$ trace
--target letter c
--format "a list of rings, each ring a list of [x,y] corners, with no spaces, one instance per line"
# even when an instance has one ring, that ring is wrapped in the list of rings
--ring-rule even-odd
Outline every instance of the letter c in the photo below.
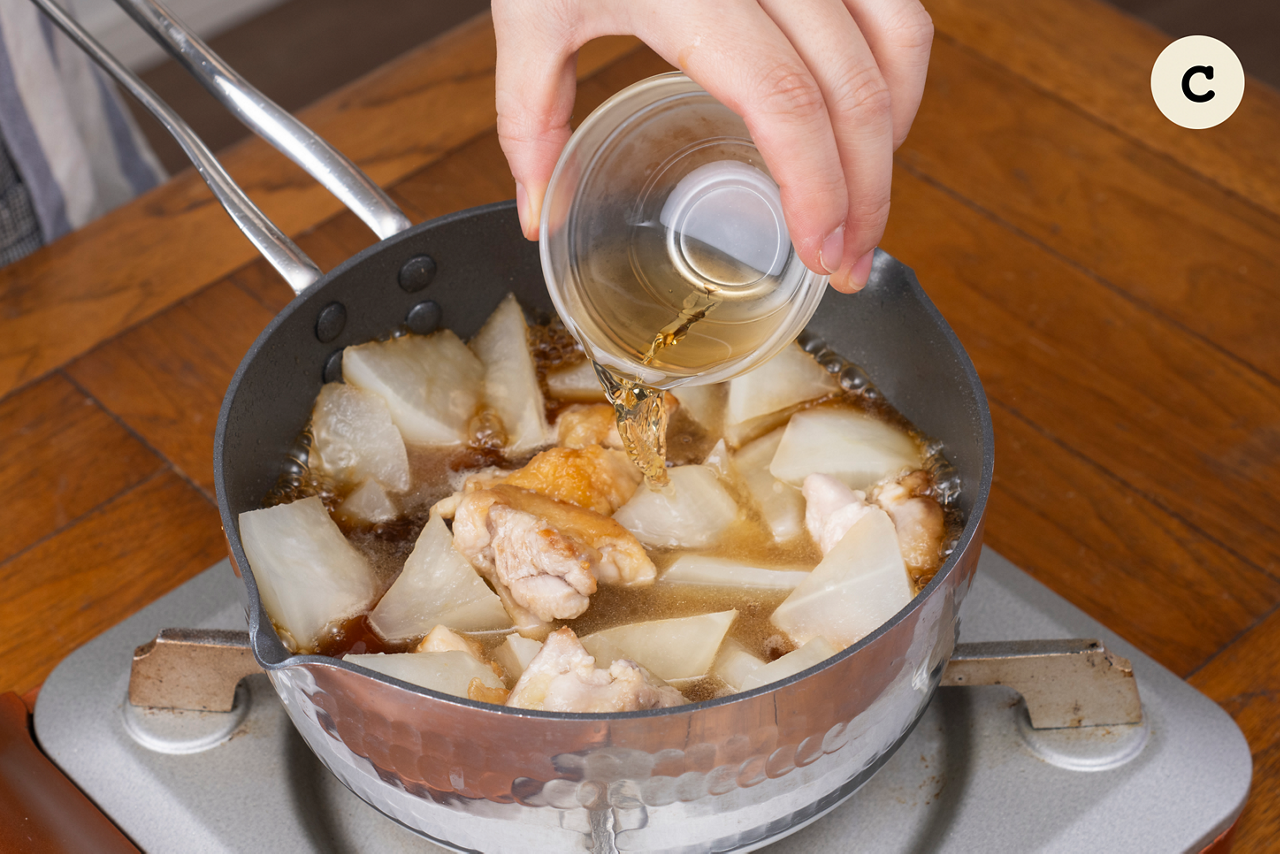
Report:
[[[1203,103],[1212,99],[1215,95],[1215,90],[1209,89],[1203,94],[1194,93],[1189,85],[1191,78],[1197,74],[1202,74],[1207,80],[1212,80],[1214,75],[1212,66],[1195,66],[1188,69],[1182,78],[1181,85],[1183,94],[1190,100],[1197,103]]]

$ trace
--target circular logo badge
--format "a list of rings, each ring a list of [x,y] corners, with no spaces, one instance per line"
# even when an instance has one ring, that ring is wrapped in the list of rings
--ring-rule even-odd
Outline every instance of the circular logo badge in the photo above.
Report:
[[[1234,113],[1243,96],[1245,85],[1244,71],[1236,54],[1223,42],[1208,36],[1196,35],[1178,39],[1166,47],[1156,60],[1151,77],[1151,89],[1156,105],[1169,120],[1182,127],[1192,129],[1210,128],[1222,123]]]

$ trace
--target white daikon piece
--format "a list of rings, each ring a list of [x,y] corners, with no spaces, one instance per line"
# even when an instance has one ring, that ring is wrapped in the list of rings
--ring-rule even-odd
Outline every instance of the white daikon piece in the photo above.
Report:
[[[467,441],[469,422],[477,410],[485,372],[483,364],[452,331],[443,330],[427,336],[411,335],[346,348],[343,353],[342,370],[347,383],[381,396],[388,406],[392,418],[406,443],[434,445],[458,444]]]
[[[876,508],[860,519],[801,584],[774,611],[771,621],[801,645],[820,635],[838,649],[845,648],[872,632],[910,602],[912,594],[905,564],[901,555],[893,522],[885,512]]]
[[[468,696],[468,688],[473,679],[478,679],[488,688],[502,690],[506,687],[490,667],[466,652],[452,650],[443,652],[350,654],[344,656],[342,660],[418,686],[464,698]]]
[[[729,381],[725,417],[725,435],[733,445],[739,444],[768,424],[769,416],[798,405],[839,391],[838,381],[797,344],[792,343],[764,364]]]
[[[586,403],[607,402],[607,398],[597,375],[589,360],[582,360],[569,367],[548,371],[546,378],[548,390],[553,397],[565,402]]]
[[[923,461],[917,442],[900,429],[871,416],[849,408],[820,407],[792,415],[769,468],[775,478],[798,487],[809,474],[820,473],[833,476],[855,490],[863,490],[880,480],[922,467]]]
[[[743,682],[749,674],[766,664],[764,660],[750,652],[745,646],[733,639],[725,639],[711,669],[712,675],[717,676],[735,691],[741,691]]]
[[[517,454],[548,444],[550,433],[545,414],[544,399],[538,382],[534,360],[528,345],[528,330],[522,309],[513,294],[508,294],[468,344],[484,365],[484,399],[500,418],[508,436],[506,449]]]
[[[313,651],[327,625],[349,619],[369,609],[380,588],[369,562],[349,543],[328,513],[319,497],[311,497],[287,504],[241,513],[239,517],[241,539],[264,606],[274,623],[289,636],[286,640],[295,651]]]
[[[723,429],[727,396],[727,383],[714,383],[705,385],[691,386],[681,386],[673,391],[682,409],[686,412],[704,429],[712,435],[720,434]]]
[[[389,408],[380,396],[343,383],[328,383],[321,388],[312,412],[311,429],[313,440],[310,457],[312,467],[342,483],[355,483],[373,479],[392,492],[403,492],[410,487],[410,468],[403,438],[393,422]]]
[[[724,440],[720,438],[708,454],[703,464],[709,468],[723,481],[731,483],[737,479],[738,475]]]
[[[659,583],[670,584],[674,583],[775,590],[792,590],[811,574],[807,569],[787,570],[757,566],[730,559],[696,554],[683,554],[660,576]]]
[[[451,534],[438,514],[432,513],[399,576],[369,615],[369,623],[379,636],[388,641],[401,641],[423,636],[437,625],[442,624],[456,631],[482,631],[509,628],[512,624],[499,598],[477,573],[469,561],[454,549]]]
[[[733,460],[739,477],[759,509],[776,542],[783,542],[804,533],[804,524],[805,502],[800,489],[775,478],[769,468],[782,439],[784,431],[778,429],[750,443],[734,454]]]
[[[628,659],[642,666],[664,681],[695,678],[707,675],[725,636],[737,614],[736,610],[694,616],[634,623],[608,629],[582,638],[581,644],[596,660],[596,666],[606,668],[617,659]]]
[[[516,632],[507,636],[503,643],[497,647],[493,654],[494,660],[502,667],[506,674],[509,682],[514,683],[524,671],[543,646],[542,642],[524,637]]]
[[[702,464],[668,468],[670,482],[666,487],[656,490],[641,486],[627,503],[614,514],[613,518],[645,545],[700,548],[713,544],[741,513],[732,496],[722,484],[714,471]]]
[[[395,504],[390,498],[381,484],[374,478],[365,481],[343,500],[337,511],[339,515],[364,523],[379,523],[394,519],[399,514]]]
[[[784,679],[820,663],[835,654],[837,650],[821,636],[813,638],[797,649],[777,659],[751,671],[744,677],[739,690],[746,691]]]

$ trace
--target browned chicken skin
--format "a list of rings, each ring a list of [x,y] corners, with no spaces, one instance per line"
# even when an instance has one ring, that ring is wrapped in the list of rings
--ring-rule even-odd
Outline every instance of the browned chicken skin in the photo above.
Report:
[[[895,481],[883,483],[870,490],[868,499],[878,504],[889,514],[895,525],[900,551],[907,566],[915,574],[928,573],[938,567],[945,530],[945,520],[942,508],[928,493],[933,486],[927,471],[916,470]]]
[[[594,444],[579,448],[555,447],[539,453],[524,467],[502,477],[500,482],[531,491],[608,516],[629,500],[642,479],[641,473],[629,460],[624,452],[606,449]],[[487,486],[495,481],[487,477]]]

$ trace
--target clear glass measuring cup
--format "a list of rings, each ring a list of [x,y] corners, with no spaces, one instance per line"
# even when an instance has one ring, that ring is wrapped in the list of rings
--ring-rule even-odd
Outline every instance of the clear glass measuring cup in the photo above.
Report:
[[[682,73],[669,73],[643,80],[609,99],[582,122],[562,154],[547,191],[541,215],[541,260],[550,293],[560,316],[592,360],[617,375],[656,389],[721,381],[760,365],[796,337],[815,311],[829,278],[806,269],[793,248],[782,211],[779,190],[751,139],[743,120]]]

